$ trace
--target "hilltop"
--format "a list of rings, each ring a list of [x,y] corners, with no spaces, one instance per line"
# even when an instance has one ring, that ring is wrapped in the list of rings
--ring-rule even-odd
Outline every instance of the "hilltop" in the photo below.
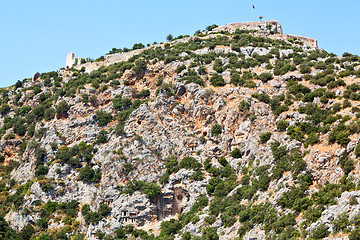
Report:
[[[222,26],[212,25],[192,36],[181,35],[166,42],[151,45],[135,44],[133,49],[112,49],[109,53],[94,60],[78,58],[71,52],[66,61],[66,67],[57,71],[39,74],[0,90],[0,158],[1,162],[0,203],[1,238],[6,239],[259,239],[337,239],[341,238],[358,239],[360,235],[360,187],[359,183],[360,131],[360,57],[349,53],[337,56],[319,48],[316,39],[285,34],[277,21],[234,23]]]

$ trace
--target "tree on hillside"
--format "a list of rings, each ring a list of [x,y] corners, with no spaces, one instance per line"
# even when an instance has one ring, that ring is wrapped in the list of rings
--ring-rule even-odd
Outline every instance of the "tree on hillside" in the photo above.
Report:
[[[166,39],[169,41],[171,41],[173,38],[174,37],[170,34],[169,34]]]
[[[135,67],[134,65],[133,69],[137,76],[138,75],[144,75],[145,72],[147,68],[147,64],[145,60],[143,59],[137,59],[135,62]]]
[[[66,118],[68,117],[68,113],[67,113],[70,108],[70,106],[66,103],[68,102],[63,101],[59,103],[56,107],[57,118],[59,119],[62,118]]]

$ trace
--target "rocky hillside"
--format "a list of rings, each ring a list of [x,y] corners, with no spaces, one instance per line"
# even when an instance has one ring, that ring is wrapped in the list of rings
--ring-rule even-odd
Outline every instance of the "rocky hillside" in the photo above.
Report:
[[[280,24],[276,20],[256,23],[231,24],[220,27],[213,25],[191,37],[186,35],[151,45],[135,44],[132,50],[115,48],[107,55],[90,62],[81,60],[72,67],[35,75],[32,79],[25,79],[10,87],[1,89],[0,110],[0,239],[181,239],[185,240],[206,239],[360,239],[360,143],[360,57],[346,52],[340,57],[318,48],[316,40],[308,38],[283,34]]]

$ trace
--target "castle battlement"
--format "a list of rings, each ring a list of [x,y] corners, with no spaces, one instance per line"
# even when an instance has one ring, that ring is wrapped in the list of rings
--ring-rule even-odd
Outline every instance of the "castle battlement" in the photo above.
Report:
[[[212,32],[227,31],[232,33],[236,31],[236,29],[243,30],[256,31],[260,31],[268,33],[274,32],[272,33],[278,33],[282,34],[283,32],[282,28],[279,22],[278,22],[274,20],[268,20],[270,21],[252,22],[236,23],[232,23],[217,27],[210,32]]]

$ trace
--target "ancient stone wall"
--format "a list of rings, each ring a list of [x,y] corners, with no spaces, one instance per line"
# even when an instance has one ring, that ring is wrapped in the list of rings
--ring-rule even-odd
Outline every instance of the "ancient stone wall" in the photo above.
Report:
[[[237,23],[233,23],[225,25],[216,28],[211,32],[227,31],[231,32],[235,32],[236,29],[243,30],[249,30],[264,31],[270,33],[272,30],[272,32],[276,32],[282,34],[283,32],[282,28],[279,22],[272,20],[269,21],[253,22]]]
[[[299,41],[309,45],[315,48],[318,48],[317,41],[316,39],[300,36],[288,34],[276,34],[271,37],[272,38],[286,40],[290,39],[291,38],[295,40],[299,40]]]
[[[128,52],[119,53],[106,55],[104,57],[105,61],[105,65],[107,66],[121,61],[126,61],[133,56],[138,54],[148,48],[142,48],[144,49],[139,49]]]

